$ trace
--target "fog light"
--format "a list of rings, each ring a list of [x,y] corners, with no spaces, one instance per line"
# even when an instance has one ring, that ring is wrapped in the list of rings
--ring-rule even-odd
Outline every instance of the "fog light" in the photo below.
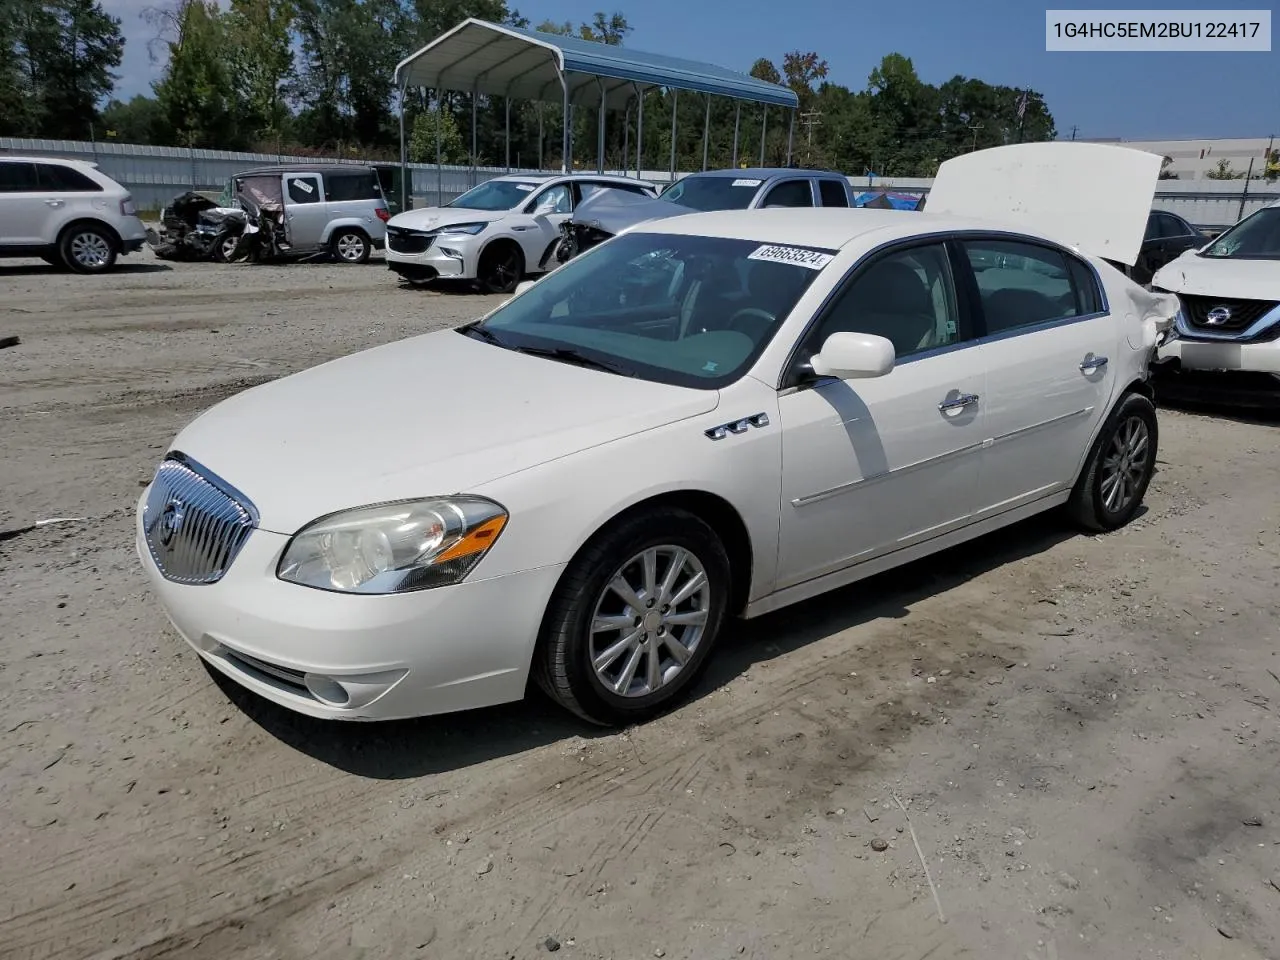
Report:
[[[344,687],[331,678],[325,676],[307,673],[304,677],[304,681],[309,692],[317,699],[334,706],[346,706],[350,699],[350,695]]]

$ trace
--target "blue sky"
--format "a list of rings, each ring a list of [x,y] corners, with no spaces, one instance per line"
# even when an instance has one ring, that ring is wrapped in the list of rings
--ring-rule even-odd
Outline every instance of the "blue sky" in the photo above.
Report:
[[[1079,137],[1122,137],[1129,139],[1280,136],[1280,16],[1273,15],[1273,50],[1266,53],[1047,53],[1044,48],[1045,7],[1066,8],[1066,0],[1046,4],[1017,0],[898,0],[890,4],[852,6],[842,0],[800,0],[754,8],[765,12],[748,14],[742,0],[704,0],[701,6],[688,0],[517,0],[512,4],[533,21],[589,20],[597,9],[621,10],[634,28],[626,43],[639,49],[708,61],[745,71],[759,55],[779,63],[789,50],[816,51],[830,63],[829,79],[855,89],[864,88],[867,76],[885,54],[896,51],[911,58],[924,81],[937,84],[959,74],[1009,86],[1029,86],[1042,92],[1063,137],[1076,125]],[[140,18],[141,11],[158,0],[103,0],[108,11],[121,18],[128,42],[119,91],[125,95],[147,91],[158,69],[148,61],[146,42],[152,31]],[[1242,0],[1234,4],[1161,2],[1161,9],[1257,9],[1272,0]],[[1127,9],[1148,6],[1137,0],[1126,5],[1096,0],[1075,5],[1092,9]]]

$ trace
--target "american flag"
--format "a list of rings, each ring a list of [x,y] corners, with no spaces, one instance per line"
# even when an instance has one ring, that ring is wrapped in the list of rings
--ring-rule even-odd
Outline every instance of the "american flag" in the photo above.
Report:
[[[1017,103],[1016,113],[1018,118],[1021,120],[1024,116],[1028,101],[1028,94],[1026,91],[1022,91],[1019,96]]]

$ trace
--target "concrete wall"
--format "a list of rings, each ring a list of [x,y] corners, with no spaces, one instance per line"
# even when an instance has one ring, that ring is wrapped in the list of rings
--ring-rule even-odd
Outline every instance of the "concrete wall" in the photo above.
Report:
[[[142,210],[156,210],[185,190],[219,191],[234,174],[255,166],[294,162],[323,162],[313,158],[107,143],[0,138],[0,152],[77,158],[98,163],[102,171],[129,188]],[[1262,181],[1221,181],[1203,179],[1160,181],[1154,206],[1177,213],[1198,226],[1220,228],[1232,224],[1243,214],[1280,199],[1280,183],[1268,184]],[[475,171],[462,167],[411,164],[413,206],[431,205],[454,198],[474,184],[506,172],[505,168],[480,168]],[[927,178],[848,178],[855,191],[882,188],[909,193],[927,193],[933,182]],[[667,170],[644,170],[640,178],[663,184],[669,179]]]
[[[1115,140],[1093,140],[1088,142],[1112,143],[1170,157],[1173,161],[1168,169],[1182,180],[1200,181],[1206,179],[1206,174],[1216,170],[1220,161],[1226,158],[1234,172],[1243,178],[1248,171],[1252,159],[1255,178],[1261,178],[1265,165],[1264,161],[1268,147],[1280,150],[1280,136],[1247,138],[1221,139],[1145,141]]]

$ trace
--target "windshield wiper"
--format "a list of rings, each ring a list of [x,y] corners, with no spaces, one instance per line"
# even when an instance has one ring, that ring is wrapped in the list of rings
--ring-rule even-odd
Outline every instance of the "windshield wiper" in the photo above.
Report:
[[[487,328],[481,325],[481,321],[472,321],[456,329],[465,334],[489,343],[503,347],[508,347],[507,343]]]
[[[546,348],[530,347],[512,347],[518,352],[543,357],[579,366],[629,377],[636,377],[635,373],[619,365],[589,357],[576,349],[567,347]]]

